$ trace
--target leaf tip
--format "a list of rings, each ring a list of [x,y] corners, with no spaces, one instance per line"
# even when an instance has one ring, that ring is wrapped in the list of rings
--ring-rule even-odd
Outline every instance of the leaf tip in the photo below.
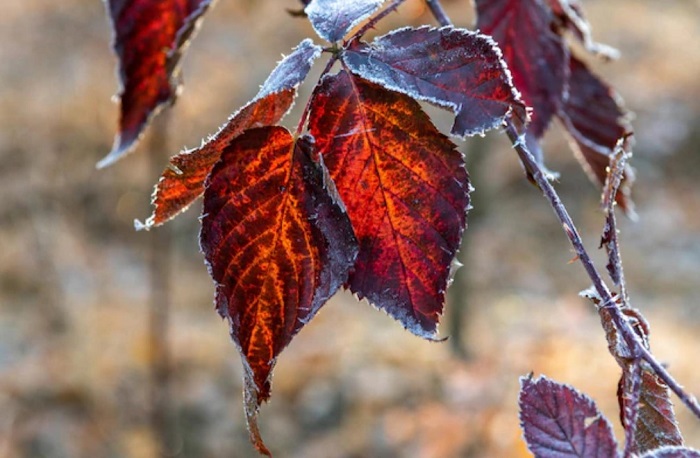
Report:
[[[114,146],[110,152],[103,158],[97,162],[96,167],[99,170],[103,169],[113,164],[124,156],[128,154],[132,149],[135,144],[135,139],[124,142],[121,136],[122,135],[118,135],[115,140]]]

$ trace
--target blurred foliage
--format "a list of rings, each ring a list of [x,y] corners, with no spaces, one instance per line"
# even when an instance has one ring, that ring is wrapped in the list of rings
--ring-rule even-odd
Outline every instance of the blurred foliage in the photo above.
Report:
[[[97,172],[93,165],[109,151],[117,121],[117,107],[109,99],[118,90],[105,7],[97,0],[5,0],[0,18],[0,314],[0,455],[33,457],[152,456],[156,448],[148,428],[147,237],[133,231],[132,219],[147,217],[154,176],[150,176],[146,147],[105,171]],[[453,355],[449,345],[425,342],[404,331],[392,320],[346,294],[333,299],[281,356],[274,381],[274,398],[261,419],[268,445],[285,457],[412,457],[528,456],[517,422],[518,376],[534,371],[571,384],[592,396],[610,419],[618,418],[615,392],[619,371],[608,351],[595,311],[575,293],[589,285],[578,264],[566,264],[573,256],[545,201],[525,180],[505,137],[494,134],[480,144],[483,149],[475,197],[482,207],[466,233],[470,243],[460,275],[469,278],[468,305],[455,293],[450,307],[469,307],[460,328],[471,353],[468,361]],[[584,2],[597,39],[622,50],[621,61],[593,66],[619,90],[637,116],[634,165],[639,172],[635,195],[640,222],[622,221],[622,252],[632,300],[650,320],[652,349],[691,392],[700,393],[700,373],[696,370],[700,327],[700,161],[697,146],[700,142],[700,5],[697,1],[591,0]],[[255,456],[248,442],[242,413],[240,364],[225,327],[212,308],[213,290],[197,246],[199,204],[172,223],[175,236],[173,309],[171,339],[174,362],[173,390],[180,440],[173,456]],[[313,31],[304,20],[289,17],[284,11],[298,2],[221,0],[205,21],[184,62],[185,91],[173,110],[172,145],[195,146],[252,96],[283,53]],[[603,219],[595,189],[582,174],[559,134],[551,134],[545,146],[549,167],[562,173],[558,187],[591,249],[597,246]],[[433,23],[419,0],[413,0],[381,24],[378,33],[408,23]],[[700,448],[700,424],[679,406],[679,420],[690,445]],[[457,24],[470,25],[473,17],[468,1],[449,1],[445,6]],[[298,103],[288,120],[293,125],[304,103]],[[303,86],[300,102],[305,101],[310,86]]]

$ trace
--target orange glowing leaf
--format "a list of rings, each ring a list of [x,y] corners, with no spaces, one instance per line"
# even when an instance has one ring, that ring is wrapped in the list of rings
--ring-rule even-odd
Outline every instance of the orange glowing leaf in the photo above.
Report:
[[[357,262],[348,282],[349,289],[401,322],[410,331],[420,336],[434,339],[454,258],[465,226],[470,186],[461,154],[455,150],[455,145],[437,130],[415,100],[403,94],[392,91],[342,70],[339,74],[325,77],[317,88],[312,103],[309,127],[346,207],[360,246]]]
[[[181,153],[171,158],[169,167],[165,169],[155,190],[152,203],[155,207],[153,214],[145,223],[146,228],[162,224],[176,216],[185,209],[204,192],[204,182],[215,163],[219,160],[222,150],[234,138],[243,133],[246,129],[272,125],[278,122],[289,111],[296,95],[296,89],[305,78],[313,62],[320,54],[321,48],[315,45],[309,40],[303,40],[292,53],[280,62],[270,75],[255,98],[228,119],[228,123],[199,148]]]
[[[267,453],[257,429],[256,420],[259,404],[269,399],[272,370],[277,357],[296,334],[347,279],[357,253],[357,245],[350,222],[337,196],[326,170],[318,158],[311,138],[307,136],[297,140],[283,127],[263,127],[246,131],[226,146],[208,178],[205,192],[200,243],[216,286],[216,306],[219,314],[229,322],[231,336],[241,352],[245,372],[246,410],[252,441],[261,452]]]

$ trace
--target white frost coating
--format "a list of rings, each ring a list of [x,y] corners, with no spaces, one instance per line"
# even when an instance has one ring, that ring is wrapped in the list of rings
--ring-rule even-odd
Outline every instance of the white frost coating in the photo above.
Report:
[[[348,34],[348,32],[373,13],[383,4],[385,0],[312,0],[310,4],[304,10],[308,17],[313,28],[320,37],[332,43],[339,41]]]
[[[257,94],[256,99],[262,98],[272,93],[288,89],[294,89],[298,87],[307,75],[314,60],[320,56],[322,48],[307,38],[302,41],[293,51],[290,55],[283,58],[271,73],[261,87],[260,92]]]
[[[511,75],[496,42],[489,36],[450,26],[438,28],[425,26],[418,28],[404,27],[377,38],[370,44],[359,44],[347,50],[343,55],[343,60],[353,73],[386,88],[453,111],[457,116],[451,134],[461,137],[483,135],[485,131],[501,126],[506,119],[512,115],[514,105],[525,107],[520,93],[514,88]],[[494,58],[495,64],[503,75],[500,83],[509,85],[511,89],[511,101],[504,101],[483,99],[468,91],[451,90],[449,86],[449,69],[443,68],[445,63],[469,64],[478,61],[486,67],[484,60]],[[427,41],[450,38],[456,36],[462,41],[473,45],[456,47],[442,53],[438,64],[427,47],[422,45]],[[425,60],[424,73],[417,71],[412,73],[396,67],[396,63],[407,58]],[[475,110],[480,110],[482,119],[470,115]],[[498,105],[503,105],[502,114],[495,115]],[[524,111],[525,118],[529,120],[529,113]],[[475,119],[482,122],[475,125]],[[463,108],[468,105],[469,111]]]

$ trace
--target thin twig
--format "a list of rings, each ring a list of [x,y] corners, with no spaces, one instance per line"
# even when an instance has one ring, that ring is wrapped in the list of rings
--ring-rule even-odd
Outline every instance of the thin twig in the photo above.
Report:
[[[437,21],[441,26],[448,26],[452,25],[452,22],[447,15],[441,4],[439,0],[425,0],[428,7]]]
[[[613,298],[611,293],[599,274],[585,248],[581,238],[560,198],[547,178],[544,171],[528,150],[524,140],[517,132],[515,127],[510,122],[506,128],[506,132],[526,169],[549,202],[558,218],[577,255],[593,284],[594,288],[603,301],[601,306],[609,310],[613,321],[629,348],[642,359],[646,361],[659,376],[679,398],[696,416],[700,419],[700,406],[694,396],[688,394],[683,389],[643,344],[639,337],[634,331]]]
[[[398,7],[407,0],[394,0],[390,5],[370,20],[349,39],[347,41],[349,42],[360,38],[371,29],[373,29],[377,23],[389,14],[398,8]]]
[[[312,103],[314,97],[310,97],[301,115],[296,131],[296,135],[299,136],[303,131],[307,121]],[[337,50],[333,49],[332,54],[324,69],[319,77],[319,81],[329,72],[334,64],[337,60],[339,55]]]
[[[592,282],[595,290],[603,301],[601,306],[609,310],[613,321],[626,343],[633,353],[648,363],[657,374],[688,408],[700,419],[700,405],[695,397],[685,392],[665,368],[656,359],[644,345],[627,320],[613,298],[611,293],[599,274],[585,248],[581,238],[567,211],[549,180],[545,171],[534,158],[526,146],[525,139],[519,135],[515,126],[510,121],[506,128],[506,132],[527,171],[533,180],[541,190],[557,216],[579,259]],[[439,15],[436,11],[442,10],[439,0],[426,0],[436,18],[441,24],[446,20],[446,25],[451,25],[448,18],[443,14]]]

